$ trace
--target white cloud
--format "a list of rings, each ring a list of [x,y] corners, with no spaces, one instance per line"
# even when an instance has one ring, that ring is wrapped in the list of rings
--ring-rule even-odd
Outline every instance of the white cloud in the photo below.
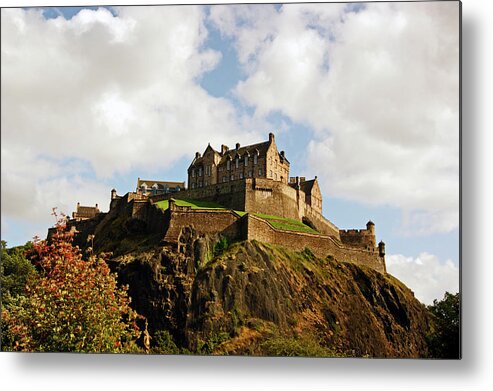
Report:
[[[414,258],[398,254],[386,256],[387,272],[398,278],[414,291],[416,297],[422,302],[426,304],[432,304],[434,299],[441,300],[445,292],[456,293],[459,289],[459,268],[450,260],[442,262],[434,255],[425,252]]]
[[[215,145],[226,142],[233,143],[240,139],[246,142],[258,140],[259,135],[252,131],[241,132],[248,120],[238,115],[234,106],[228,100],[211,96],[197,83],[201,76],[215,67],[222,57],[220,53],[203,47],[208,33],[204,25],[205,15],[201,7],[122,7],[115,18],[107,9],[83,10],[67,21],[62,16],[47,21],[39,10],[3,9],[1,15],[1,69],[2,217],[37,221],[45,216],[51,225],[51,206],[72,210],[75,201],[107,204],[112,176],[136,169],[156,171],[171,165],[178,159],[206,146],[209,141]]]
[[[406,218],[403,222],[403,231],[417,233],[448,232],[458,227],[459,151],[459,44],[458,3],[436,2],[432,3],[367,4],[357,12],[340,4],[306,5],[284,5],[279,12],[263,7],[239,7],[212,14],[211,18],[223,32],[235,37],[239,58],[249,76],[236,87],[237,96],[261,114],[279,111],[296,121],[310,125],[315,131],[315,139],[308,147],[308,164],[322,179],[321,184],[330,195],[376,205],[388,205],[401,208]]]

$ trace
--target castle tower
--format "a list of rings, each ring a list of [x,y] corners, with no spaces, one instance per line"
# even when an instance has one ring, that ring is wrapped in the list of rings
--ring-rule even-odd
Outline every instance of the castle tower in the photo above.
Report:
[[[380,241],[378,245],[379,252],[379,256],[382,257],[386,256],[385,255],[385,243],[382,241]]]

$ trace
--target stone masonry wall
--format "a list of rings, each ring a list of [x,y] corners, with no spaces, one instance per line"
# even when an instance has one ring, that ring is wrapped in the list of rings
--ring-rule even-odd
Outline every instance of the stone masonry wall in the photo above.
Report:
[[[232,211],[228,210],[215,210],[193,209],[189,207],[180,207],[170,203],[169,214],[169,227],[164,238],[166,242],[176,243],[183,227],[191,227],[202,234],[215,234],[220,233],[232,240],[242,239],[244,235],[240,216]]]
[[[246,180],[245,210],[249,212],[253,212],[266,214],[301,220],[299,205],[297,201],[297,197],[296,190],[281,182],[268,179],[255,178]]]
[[[283,246],[296,251],[300,251],[307,247],[311,249],[316,256],[324,258],[330,255],[334,257],[337,261],[349,262],[370,267],[381,272],[386,272],[384,258],[378,255],[378,249],[374,248],[373,251],[366,251],[362,249],[345,246],[337,242],[333,237],[326,235],[320,235],[298,232],[276,229],[267,222],[252,215],[246,215],[247,233],[247,239],[270,243]]]
[[[366,248],[366,249],[375,247],[376,243],[375,242],[375,237],[374,233],[367,229],[361,229],[359,230],[355,229],[349,230],[339,230],[340,238],[343,243],[353,247]]]

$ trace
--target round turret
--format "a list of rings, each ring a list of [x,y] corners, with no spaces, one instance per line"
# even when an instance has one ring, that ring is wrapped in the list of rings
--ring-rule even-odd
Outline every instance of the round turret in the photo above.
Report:
[[[383,257],[385,256],[385,243],[382,241],[380,241],[378,245],[379,253],[380,256]]]

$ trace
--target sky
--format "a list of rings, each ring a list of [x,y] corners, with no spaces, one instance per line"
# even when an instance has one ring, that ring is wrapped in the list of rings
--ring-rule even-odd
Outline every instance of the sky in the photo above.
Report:
[[[112,187],[120,194],[135,190],[137,177],[164,180],[186,180],[186,170],[196,151],[202,152],[209,142],[217,149],[222,145],[248,144],[266,140],[269,132],[275,132],[278,148],[285,150],[294,176],[318,177],[324,198],[324,215],[341,228],[363,228],[369,219],[376,223],[377,240],[385,240],[387,270],[411,288],[418,299],[427,304],[459,289],[459,10],[457,2],[428,2],[420,3],[346,3],[254,5],[179,6],[1,9],[1,237],[11,246],[23,244],[35,235],[45,237],[47,228],[53,224],[52,206],[70,215],[78,202],[108,210]]]

